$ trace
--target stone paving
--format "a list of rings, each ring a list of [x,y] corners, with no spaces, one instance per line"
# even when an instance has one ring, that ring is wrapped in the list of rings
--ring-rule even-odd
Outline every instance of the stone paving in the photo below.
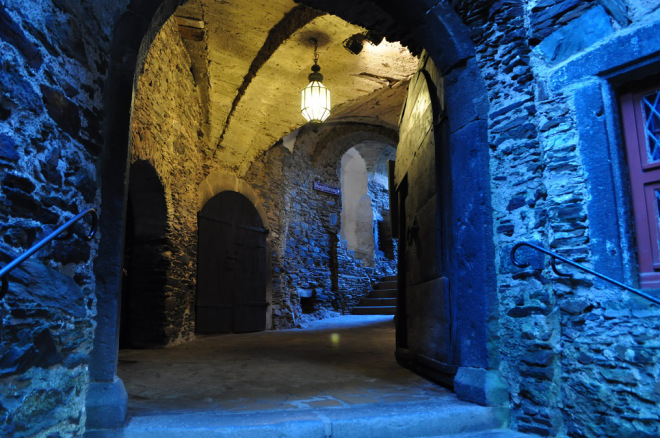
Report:
[[[213,411],[293,410],[409,402],[448,401],[455,399],[453,393],[418,376],[397,364],[394,358],[394,325],[392,316],[381,315],[363,316],[348,315],[312,323],[306,328],[243,334],[200,336],[193,342],[166,349],[150,350],[121,350],[119,356],[118,373],[125,383],[129,397],[129,408],[133,416],[149,415],[166,412]]]
[[[392,315],[347,315],[310,323],[307,328],[244,334],[200,336],[196,341],[162,350],[122,350],[119,355],[119,375],[125,383],[129,396],[130,419],[124,428],[116,431],[88,432],[87,438],[230,438],[284,437],[293,438],[385,438],[455,436],[463,438],[519,438],[525,436],[505,429],[509,409],[485,407],[461,401],[451,392],[420,377],[397,364],[394,358],[394,325]]]

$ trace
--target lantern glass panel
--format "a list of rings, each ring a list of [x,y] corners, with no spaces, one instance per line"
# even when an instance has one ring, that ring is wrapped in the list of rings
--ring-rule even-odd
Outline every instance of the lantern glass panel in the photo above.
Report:
[[[331,103],[329,90],[319,81],[312,81],[302,90],[301,97],[301,112],[307,121],[312,122],[322,122],[328,118],[330,114]]]

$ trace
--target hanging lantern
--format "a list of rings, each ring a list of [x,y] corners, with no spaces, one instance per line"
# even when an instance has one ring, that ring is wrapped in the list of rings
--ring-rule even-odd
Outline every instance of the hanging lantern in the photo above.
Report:
[[[320,67],[318,64],[317,39],[309,39],[314,45],[314,64],[311,69],[312,73],[309,74],[308,78],[310,82],[301,92],[301,112],[303,116],[308,122],[317,123],[321,123],[329,117],[331,105],[330,96],[330,91],[322,84],[323,76],[320,72]]]

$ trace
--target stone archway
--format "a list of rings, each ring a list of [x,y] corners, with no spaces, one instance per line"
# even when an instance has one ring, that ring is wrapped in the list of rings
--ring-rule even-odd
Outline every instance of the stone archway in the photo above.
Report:
[[[246,197],[253,205],[259,214],[264,227],[269,228],[269,221],[265,210],[263,201],[246,181],[226,172],[213,172],[199,185],[198,192],[198,210],[200,211],[208,201],[216,195],[225,191],[234,191]]]
[[[351,136],[339,137],[328,143],[324,148],[332,148],[337,147],[344,152],[339,162],[339,177],[341,189],[342,205],[340,237],[347,242],[348,249],[354,251],[357,257],[366,262],[368,266],[387,264],[387,260],[393,261],[395,250],[391,231],[388,172],[388,160],[394,160],[396,148],[376,135],[373,139],[363,139],[346,150],[344,146],[353,144],[357,139]],[[396,268],[392,267],[396,273]]]
[[[458,323],[469,325],[473,330],[458,347],[461,367],[484,373],[489,367],[488,316],[495,304],[495,275],[489,188],[487,121],[488,106],[484,83],[474,58],[474,49],[467,29],[448,2],[430,5],[423,1],[403,5],[396,2],[387,2],[379,7],[370,2],[335,2],[307,0],[307,4],[380,31],[418,47],[424,47],[444,75],[446,109],[449,122],[449,143],[452,150],[450,167],[454,168],[462,197],[453,207],[452,217],[457,225],[455,251],[459,259],[476,261],[475,275],[468,279],[458,278],[465,301],[471,303],[470,309],[459,309]],[[123,223],[126,209],[126,182],[129,152],[128,130],[132,96],[136,79],[135,72],[141,69],[147,51],[157,31],[181,2],[175,0],[152,0],[131,5],[115,27],[105,97],[106,127],[101,169],[103,212],[100,222],[101,240],[95,266],[98,304],[97,325],[89,369],[91,382],[87,398],[88,428],[115,428],[123,424],[126,416],[126,394],[121,381],[116,375],[119,299],[121,276],[123,231],[117,224]],[[361,14],[364,8],[371,9],[375,13]]]

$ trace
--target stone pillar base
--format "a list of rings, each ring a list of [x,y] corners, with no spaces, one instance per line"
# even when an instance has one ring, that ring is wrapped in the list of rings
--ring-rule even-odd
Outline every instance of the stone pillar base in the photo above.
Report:
[[[86,398],[86,431],[116,429],[124,427],[127,417],[127,413],[128,397],[122,380],[117,377],[111,382],[90,382]]]
[[[509,407],[509,392],[506,383],[502,378],[497,371],[478,368],[459,367],[454,380],[454,389],[459,399],[485,406],[496,406]]]

